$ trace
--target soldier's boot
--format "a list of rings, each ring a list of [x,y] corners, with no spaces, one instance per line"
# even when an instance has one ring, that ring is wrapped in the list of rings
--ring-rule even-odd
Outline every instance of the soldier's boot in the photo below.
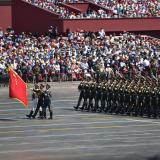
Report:
[[[74,109],[77,110],[78,110],[79,106],[74,106]]]
[[[82,107],[79,107],[80,110],[84,110],[85,106],[85,104],[83,104]]]
[[[137,118],[138,114],[138,108],[135,104],[133,116],[136,116]]]
[[[111,110],[111,114],[116,112],[117,106],[116,102],[113,102],[112,105]]]
[[[84,110],[84,105],[81,106],[83,107],[79,107],[80,110]]]
[[[93,103],[91,103],[89,107],[89,110],[93,111],[91,110],[95,107],[93,107]]]
[[[116,107],[114,112],[116,113],[114,114],[119,114],[120,112],[121,104],[120,103],[116,103]]]
[[[102,112],[102,108],[100,107],[98,107],[97,110],[98,113]]]
[[[50,115],[49,120],[53,119],[53,112],[50,112]]]
[[[92,112],[96,112],[96,107],[94,106],[92,106],[91,110]]]
[[[97,103],[97,106],[96,103],[94,108],[95,112],[97,112],[99,107]]]
[[[77,110],[78,110],[78,109],[80,105],[82,100],[82,96],[80,96],[78,100],[78,102],[76,106],[74,106],[74,109]]]
[[[120,113],[122,116],[125,112],[125,104],[123,103],[120,108]]]
[[[108,109],[108,113],[112,114],[110,113],[112,113],[112,106],[113,108],[112,103],[109,103]]]
[[[110,109],[110,105],[107,101],[106,107],[105,105],[104,112],[107,113],[108,113]]]
[[[79,101],[77,105],[73,107],[75,110],[79,110],[78,109],[80,105]]]
[[[106,113],[106,111],[105,106],[101,106],[102,111],[105,113]]]
[[[126,115],[130,116],[131,115],[131,111],[129,110],[127,110]]]
[[[156,104],[152,106],[154,106],[152,110],[154,110],[152,112],[152,116],[153,118],[157,118],[157,116],[158,110],[156,105]]]
[[[101,111],[103,111],[104,113],[105,103],[106,102],[101,102],[100,107]]]
[[[155,112],[152,116],[154,116],[152,117],[156,119],[157,118],[157,114]]]
[[[93,112],[95,112],[95,110],[92,102],[91,105],[90,103],[88,110],[89,108],[89,112],[91,110]]]
[[[90,104],[84,109],[88,112],[89,112],[91,107],[91,104]]]
[[[26,117],[31,118],[33,114],[33,113],[32,109],[28,115],[26,115]]]
[[[48,118],[46,116],[46,111],[44,111],[43,114],[42,118],[43,117],[44,119]]]
[[[149,118],[151,117],[151,113],[149,111],[147,114],[148,119]]]
[[[111,106],[109,112],[110,114],[115,113],[115,104],[113,103],[111,103]]]
[[[107,113],[109,109],[108,106],[106,108],[105,106],[103,110],[106,114]]]
[[[39,117],[37,118],[42,119],[43,119],[43,112],[41,111],[39,111]]]
[[[83,110],[87,107],[87,101],[84,101],[83,105],[81,105],[83,106],[78,109]]]
[[[143,117],[143,109],[142,108],[140,109],[140,113],[139,113],[141,117]],[[142,106],[141,106],[142,107]]]
[[[127,105],[125,103],[122,109],[121,114],[126,115],[127,111]]]
[[[131,115],[132,107],[130,103],[127,105],[126,115],[127,114],[129,117]]]
[[[118,111],[119,105],[116,101],[114,104],[113,111],[112,112],[116,114],[118,114]]]
[[[115,114],[119,114],[120,112],[120,107],[118,106],[115,111]]]

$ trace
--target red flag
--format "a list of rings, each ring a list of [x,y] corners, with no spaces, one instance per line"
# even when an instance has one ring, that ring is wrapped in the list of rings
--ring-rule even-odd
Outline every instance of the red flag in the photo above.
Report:
[[[14,98],[18,100],[22,103],[27,107],[28,105],[27,90],[27,86],[26,84],[16,72],[11,68],[10,67],[9,74],[10,78],[9,85],[9,96],[10,98]]]

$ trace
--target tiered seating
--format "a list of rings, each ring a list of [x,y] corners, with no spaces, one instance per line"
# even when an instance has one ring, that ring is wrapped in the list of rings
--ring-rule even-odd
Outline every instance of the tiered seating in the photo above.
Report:
[[[128,18],[141,17],[160,17],[160,2],[157,1],[159,0],[154,0],[150,1],[146,0],[139,1],[139,0],[96,0],[93,2],[95,3],[102,6],[106,8],[107,10],[100,8],[97,10],[95,10],[89,7],[86,13],[78,13],[72,12],[66,8],[59,5],[61,3],[75,3],[82,2],[84,1],[64,0],[59,1],[47,0],[25,0],[28,2],[32,3],[32,4],[40,7],[54,12],[60,15],[60,18],[74,19],[91,18],[123,18],[130,17]]]
[[[62,37],[57,34],[53,34],[54,30],[50,30],[49,34],[45,36],[41,35],[35,36],[31,34],[23,33],[19,35],[14,34],[14,30],[9,30],[5,33],[1,32],[0,37],[0,78],[6,77],[7,73],[7,66],[9,65],[13,67],[17,72],[25,81],[30,82],[36,80],[43,81],[66,80],[77,80],[81,79],[86,76],[89,77],[94,77],[97,64],[100,64],[100,68],[106,77],[108,76],[113,77],[118,74],[122,77],[126,77],[130,76],[141,75],[152,77],[159,77],[160,73],[160,60],[159,56],[160,48],[160,40],[153,38],[145,36],[138,36],[133,34],[127,33],[122,34],[119,36],[112,35],[106,36],[103,29],[98,32],[98,34],[94,33],[81,31],[77,32],[69,32],[67,37]]]
[[[62,2],[70,3],[71,2],[75,2],[73,1],[62,1],[57,3],[56,1],[48,0],[33,0],[35,1],[29,0],[25,0],[28,2],[32,4],[41,8],[46,9],[50,11],[54,12],[60,15],[59,17],[61,18],[68,19],[76,19],[93,18],[109,18],[107,12],[104,10],[100,8],[101,9],[95,10],[89,7],[85,13],[80,13],[80,12],[78,13],[71,11],[67,8],[61,5]]]
[[[160,2],[157,0],[93,0],[93,2],[102,6],[106,8],[111,12],[107,13],[109,14],[109,17],[114,18],[122,18],[127,17],[131,18],[138,17],[160,17]]]

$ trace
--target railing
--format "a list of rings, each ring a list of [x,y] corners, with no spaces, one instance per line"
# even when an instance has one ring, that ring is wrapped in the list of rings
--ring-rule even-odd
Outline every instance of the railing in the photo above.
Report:
[[[80,81],[84,80],[84,78],[88,77],[93,78],[95,75],[95,73],[89,72],[88,73],[80,72],[79,73],[73,72],[66,73],[54,72],[56,73],[48,74],[40,74],[36,75],[30,74],[25,74],[21,75],[21,78],[27,83],[40,83],[45,82],[43,83],[52,82],[61,82],[72,81],[70,82],[75,81]],[[0,87],[8,87],[9,83],[9,76],[7,75],[0,75]]]
[[[21,75],[22,79],[27,83],[32,83],[47,82],[60,82],[64,81],[62,82],[69,81],[81,81],[85,78],[88,77],[93,78],[95,75],[95,73],[89,72],[86,73],[82,72],[77,73],[75,72],[61,73],[58,71],[53,73],[47,74],[39,74],[35,75],[31,74],[27,74]]]

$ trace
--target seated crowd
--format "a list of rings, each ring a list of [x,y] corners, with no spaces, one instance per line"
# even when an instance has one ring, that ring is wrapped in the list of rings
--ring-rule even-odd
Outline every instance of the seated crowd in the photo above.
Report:
[[[144,0],[98,0],[94,0],[93,2],[103,7],[98,9],[98,11],[91,9],[93,8],[88,8],[88,10],[84,13],[78,12],[80,13],[76,13],[60,5],[59,4],[63,2],[66,3],[75,3],[82,2],[84,1],[68,0],[60,0],[62,1],[54,0],[26,0],[27,2],[32,3],[32,4],[59,14],[59,17],[65,19],[75,19],[94,18],[131,18],[140,17],[138,18],[145,17],[160,17],[160,2],[157,0],[150,0],[152,1]]]
[[[61,1],[55,2],[57,1],[47,0],[26,0],[27,2],[32,3],[32,4],[41,8],[46,9],[53,12],[57,13],[59,16],[59,18],[68,19],[75,19],[92,18],[107,18],[108,16],[104,10],[103,9],[99,9],[98,11],[93,10],[90,8],[89,7],[86,13],[79,13],[81,12],[76,13],[66,8],[61,6],[60,4],[59,6],[60,2]]]
[[[50,0],[26,0],[27,2],[32,3],[32,4],[41,8],[46,9],[50,11],[54,12],[60,15],[61,19],[62,18],[68,17],[69,18],[73,12],[71,14],[67,9],[63,7],[58,5],[58,4],[52,2],[54,1]]]
[[[160,1],[156,0],[121,0],[93,0],[95,3],[100,5],[108,9],[110,17],[117,18],[117,17],[121,18],[126,17],[132,18],[133,17],[160,17]]]
[[[104,30],[102,29],[97,33],[86,32],[81,30],[76,32],[68,32],[67,36],[55,35],[50,33],[46,35],[34,35],[30,33],[23,33],[17,36],[12,29],[8,29],[5,33],[0,29],[0,77],[4,77],[7,76],[8,66],[10,66],[27,82],[65,80],[80,80],[85,77],[94,77],[97,71],[105,74],[106,78],[110,78],[116,75],[123,77],[132,77],[136,75],[142,75],[157,78],[160,74],[160,40],[150,37],[125,32],[118,36],[114,35],[106,36]]]

